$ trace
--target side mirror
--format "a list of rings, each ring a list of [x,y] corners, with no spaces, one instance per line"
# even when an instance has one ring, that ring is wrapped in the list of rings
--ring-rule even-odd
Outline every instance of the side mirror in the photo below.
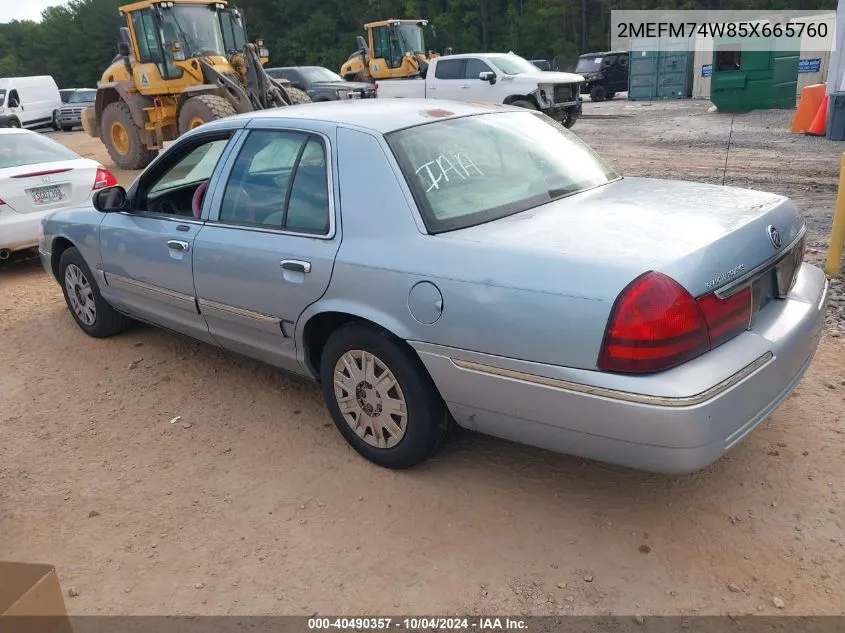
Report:
[[[483,81],[487,81],[492,85],[496,83],[496,74],[491,71],[485,71],[480,73],[478,78]]]
[[[121,186],[113,186],[96,191],[92,200],[96,210],[103,213],[115,212],[125,210],[127,201],[127,191]]]
[[[118,54],[123,57],[129,57],[130,53],[130,49],[128,43],[122,41],[118,42]]]

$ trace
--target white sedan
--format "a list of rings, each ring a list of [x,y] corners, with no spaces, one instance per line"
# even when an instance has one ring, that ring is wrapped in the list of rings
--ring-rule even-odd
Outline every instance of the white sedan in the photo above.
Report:
[[[41,219],[59,209],[88,203],[94,191],[117,184],[115,177],[105,168],[95,161],[81,157],[67,148],[49,138],[28,130],[4,128],[0,130],[0,260],[8,259],[12,252],[37,247]]]

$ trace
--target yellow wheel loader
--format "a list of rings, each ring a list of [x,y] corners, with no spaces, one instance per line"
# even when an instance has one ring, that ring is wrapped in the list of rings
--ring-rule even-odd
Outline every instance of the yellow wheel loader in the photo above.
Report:
[[[221,1],[177,0],[156,1],[146,0],[124,6],[118,9],[127,22],[120,32],[119,52],[98,83],[95,105],[82,111],[82,126],[90,136],[101,138],[115,164],[121,169],[141,169],[149,164],[166,142],[208,121],[255,110],[309,102],[309,97],[286,82],[270,78],[262,67],[269,57],[262,41],[248,42],[243,13]]]
[[[379,80],[425,76],[429,61],[438,55],[431,51],[425,52],[424,35],[424,27],[428,25],[427,20],[400,20],[392,19],[365,24],[367,39],[361,36],[357,37],[357,49],[341,67],[340,75],[348,81],[358,81],[371,82]]]

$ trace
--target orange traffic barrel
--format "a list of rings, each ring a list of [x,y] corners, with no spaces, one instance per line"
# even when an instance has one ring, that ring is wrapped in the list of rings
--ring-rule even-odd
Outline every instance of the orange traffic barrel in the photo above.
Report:
[[[826,95],[826,84],[822,83],[807,86],[802,89],[800,100],[791,125],[791,132],[799,134],[804,134],[809,130],[822,103]]]
[[[806,133],[807,135],[820,136],[824,136],[826,132],[826,128],[828,107],[829,98],[826,94],[812,123]]]

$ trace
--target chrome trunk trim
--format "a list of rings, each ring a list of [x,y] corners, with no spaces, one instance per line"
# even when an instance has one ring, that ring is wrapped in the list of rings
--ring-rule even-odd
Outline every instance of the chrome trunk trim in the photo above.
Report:
[[[799,243],[806,233],[806,225],[801,229],[796,237],[791,243],[767,260],[740,276],[715,290],[715,295],[721,299],[725,299],[735,294],[754,281],[756,277],[777,265],[780,261],[793,254],[793,250]]]

